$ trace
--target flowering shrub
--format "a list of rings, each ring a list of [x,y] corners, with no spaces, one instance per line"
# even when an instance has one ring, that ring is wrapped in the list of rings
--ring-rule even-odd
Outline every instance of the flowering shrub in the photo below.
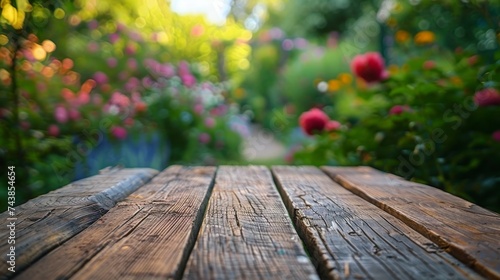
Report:
[[[500,113],[499,92],[499,63],[486,65],[480,57],[460,51],[456,53],[431,53],[406,61],[401,67],[389,66],[390,74],[387,79],[364,86],[357,85],[355,101],[349,105],[364,113],[344,113],[336,106],[328,113],[341,121],[344,125],[334,133],[325,131],[309,138],[293,156],[293,164],[369,165],[417,181],[427,183],[468,199],[497,211],[499,203],[500,178],[498,174],[498,160],[500,156],[500,123],[493,117]],[[373,63],[371,71],[380,73],[382,68],[379,63]],[[366,74],[353,66],[354,74],[364,79]],[[353,96],[353,92],[346,90],[337,95]],[[322,116],[320,124],[324,126],[327,116]],[[354,64],[360,62],[356,58]],[[303,121],[298,122],[303,126]]]
[[[171,161],[204,164],[214,164],[221,160],[238,160],[242,128],[233,126],[237,121],[238,107],[226,101],[226,96],[230,86],[206,81],[197,71],[197,66],[184,61],[177,62],[165,62],[158,58],[169,49],[158,47],[138,34],[121,26],[118,33],[113,33],[88,42],[83,50],[77,49],[82,44],[76,44],[75,50],[89,55],[72,58],[58,58],[53,51],[58,47],[52,41],[40,39],[33,34],[19,40],[21,46],[18,52],[10,44],[0,47],[0,82],[9,94],[1,95],[0,124],[3,134],[11,136],[0,138],[1,148],[0,161],[6,163],[13,158],[23,158],[23,168],[29,176],[23,176],[25,181],[18,183],[26,186],[23,192],[19,192],[19,201],[40,194],[68,183],[74,179],[74,167],[84,161],[92,150],[108,139],[113,143],[119,143],[153,133],[160,134],[163,144],[171,146]],[[18,106],[14,106],[12,87],[18,95]],[[15,72],[4,70],[13,68],[15,54]],[[111,46],[117,47],[111,50],[103,50]],[[91,28],[96,28],[95,23],[91,22]],[[166,166],[154,166],[161,169]]]

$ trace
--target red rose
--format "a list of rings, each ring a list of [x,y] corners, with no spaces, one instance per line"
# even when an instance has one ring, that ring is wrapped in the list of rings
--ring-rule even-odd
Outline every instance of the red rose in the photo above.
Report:
[[[430,70],[435,68],[436,66],[435,62],[431,60],[428,60],[423,63],[423,68],[426,70]]]
[[[475,103],[480,107],[491,106],[496,105],[500,105],[500,95],[496,89],[492,88],[487,88],[482,90],[475,93],[474,98]]]
[[[54,116],[57,122],[60,123],[64,123],[68,122],[69,118],[68,112],[66,108],[62,106],[57,106],[54,111]]]
[[[498,131],[493,132],[492,137],[494,141],[500,142],[500,130],[496,130]]]
[[[315,133],[323,131],[329,121],[329,117],[325,113],[319,109],[314,108],[310,110],[301,114],[299,118],[299,123],[304,132],[309,135],[313,135]]]
[[[53,124],[49,126],[47,132],[48,135],[53,137],[57,137],[59,135],[60,131],[59,127],[57,125]]]
[[[389,115],[399,115],[403,113],[403,112],[407,112],[410,111],[410,107],[407,105],[394,105],[389,111]]]
[[[146,111],[147,107],[147,106],[144,102],[140,101],[136,103],[135,102],[134,108],[135,106],[135,110],[137,113],[141,113]]]
[[[387,73],[384,66],[384,61],[382,57],[379,53],[375,52],[368,52],[368,53],[355,56],[352,61],[351,68],[354,74],[359,77],[363,79],[367,82],[374,82],[382,80],[386,78],[388,74]]]

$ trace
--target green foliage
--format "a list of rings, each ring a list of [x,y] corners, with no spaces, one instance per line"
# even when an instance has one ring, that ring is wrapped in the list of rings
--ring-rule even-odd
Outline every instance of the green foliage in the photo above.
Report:
[[[331,96],[326,93],[327,90],[322,90],[318,88],[318,83],[323,82],[328,83],[329,80],[336,78],[339,74],[350,71],[346,61],[351,58],[345,57],[341,50],[343,48],[350,48],[346,44],[340,47],[336,48],[326,48],[316,47],[307,49],[295,60],[290,62],[285,69],[283,76],[283,94],[287,99],[295,108],[297,112],[303,112],[315,106],[321,105],[325,106],[332,105],[332,101]]]
[[[439,44],[452,50],[458,47],[472,51],[491,52],[499,47],[496,38],[496,33],[499,31],[497,22],[500,15],[500,9],[496,0],[492,1],[485,0],[473,1],[443,1],[423,0],[413,3],[410,1],[397,1],[387,21],[388,26],[394,30],[403,30],[415,35],[418,31],[425,30],[429,30],[435,33]]]
[[[163,89],[153,88],[149,90],[145,99],[148,109],[145,116],[153,129],[161,132],[169,141],[172,147],[172,161],[185,163],[214,164],[222,160],[238,160],[240,156],[241,137],[231,126],[236,117],[237,108],[228,106],[228,104],[219,102],[224,98],[225,91],[224,87],[206,83],[196,90],[182,88],[178,91],[174,81],[171,87]],[[206,137],[206,142],[199,138]]]
[[[500,204],[498,192],[500,181],[498,174],[498,160],[500,156],[500,143],[495,141],[491,134],[500,129],[493,116],[500,114],[500,106],[478,107],[474,102],[474,93],[485,88],[494,87],[498,89],[500,63],[486,65],[470,54],[463,53],[459,54],[430,52],[410,60],[381,84],[359,91],[358,96],[368,102],[360,110],[367,110],[370,114],[363,116],[342,115],[338,116],[345,125],[341,131],[320,135],[295,154],[295,164],[369,165],[416,181],[428,183],[497,211]],[[390,112],[395,105],[408,106],[401,114]],[[383,98],[385,102],[369,102],[376,98]]]
[[[64,185],[75,179],[79,167],[105,142],[112,146],[107,152],[109,156],[93,155],[91,161],[97,165],[118,163],[109,161],[119,153],[130,160],[132,150],[127,148],[128,143],[151,135],[160,134],[158,153],[171,151],[170,162],[209,164],[240,159],[241,130],[238,125],[238,107],[228,99],[230,83],[216,83],[206,65],[211,58],[196,56],[201,45],[208,44],[205,38],[195,39],[194,49],[184,48],[185,56],[193,58],[190,62],[182,60],[183,56],[177,52],[182,47],[165,44],[163,35],[148,37],[153,34],[129,28],[100,13],[110,7],[103,4],[96,10],[81,10],[67,1],[65,10],[58,8],[33,7],[31,20],[36,22],[36,11],[42,11],[45,19],[45,30],[28,29],[29,20],[16,31],[10,27],[2,30],[0,52],[0,167],[5,171],[7,165],[15,165],[17,176],[17,204]],[[206,24],[198,25],[190,16],[182,20],[185,28],[176,30],[183,36],[189,37],[190,31],[203,36],[203,30],[215,30],[227,48],[220,51],[227,55],[228,75],[234,73],[239,66],[233,64],[245,58],[249,50],[244,41],[232,47],[232,39],[250,35],[239,26],[231,25],[225,28],[226,33]],[[141,163],[163,169],[166,163],[159,163],[158,157],[151,159],[145,151],[151,147],[143,147],[135,156],[134,167]],[[6,201],[4,189],[2,184],[0,199]],[[0,179],[7,183],[4,172]],[[2,25],[8,25],[3,17]],[[196,26],[202,29],[191,31]]]
[[[279,59],[280,55],[279,47],[273,44],[270,44],[255,48],[252,57],[253,64],[247,73],[246,78],[242,85],[246,89],[247,95],[246,102],[250,105],[254,112],[254,119],[257,121],[262,122],[267,118],[266,113],[272,108],[277,105],[275,101],[277,96],[277,92],[273,90],[279,76]]]
[[[289,0],[283,11],[287,15],[283,20],[282,26],[287,33],[299,36],[323,35],[335,31],[342,33],[358,18],[365,12],[364,7],[371,5],[373,0],[366,0],[353,2],[346,0],[312,0],[307,2],[307,4],[300,0]]]

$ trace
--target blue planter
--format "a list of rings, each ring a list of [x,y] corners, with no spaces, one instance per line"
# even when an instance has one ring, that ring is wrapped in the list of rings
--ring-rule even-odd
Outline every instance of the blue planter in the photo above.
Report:
[[[111,140],[105,135],[97,145],[90,150],[86,156],[85,161],[77,163],[75,169],[75,180],[85,178],[99,173],[99,170],[111,166],[115,166],[119,165],[125,167],[147,167],[162,170],[167,166],[170,158],[171,150],[169,142],[157,132],[152,134],[142,134],[138,136],[130,136],[124,140]],[[78,144],[78,139],[75,140]]]

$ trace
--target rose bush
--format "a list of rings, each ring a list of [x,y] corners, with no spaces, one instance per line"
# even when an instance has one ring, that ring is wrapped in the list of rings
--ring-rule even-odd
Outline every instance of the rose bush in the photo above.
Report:
[[[500,114],[500,107],[498,90],[500,83],[500,53],[497,54],[497,63],[489,64],[477,55],[460,51],[453,53],[443,51],[428,53],[408,60],[401,66],[389,65],[390,76],[381,80],[379,74],[371,76],[366,73],[379,73],[383,71],[380,62],[370,64],[360,61],[360,57],[353,59],[353,74],[372,83],[368,85],[353,84],[355,93],[351,90],[338,91],[335,95],[355,96],[349,105],[364,114],[347,113],[334,106],[327,117],[315,112],[314,127],[322,132],[308,138],[299,149],[295,146],[293,156],[288,155],[294,164],[333,165],[367,165],[417,181],[435,186],[499,212],[500,180],[498,172],[498,160],[500,156],[500,124],[493,116]],[[343,122],[343,126],[333,134],[319,128],[324,126],[330,115]],[[374,69],[361,71],[362,66]],[[302,119],[298,124],[304,128]],[[310,116],[308,112],[302,116]],[[372,59],[379,56],[371,55]]]
[[[2,135],[9,135],[0,139],[0,162],[5,163],[14,158],[22,159],[22,168],[26,173],[18,183],[25,186],[18,196],[19,201],[44,193],[75,180],[75,166],[80,165],[95,148],[107,141],[120,145],[124,141],[139,139],[146,135],[160,134],[162,145],[170,145],[171,162],[179,162],[195,164],[215,164],[223,160],[227,162],[240,159],[241,134],[246,132],[245,121],[238,116],[238,106],[228,101],[229,84],[210,82],[197,71],[197,65],[185,61],[166,62],[159,59],[162,53],[169,52],[168,48],[158,48],[158,44],[121,25],[118,32],[105,35],[82,44],[88,38],[84,31],[73,40],[80,41],[74,51],[88,54],[84,57],[58,57],[54,51],[58,47],[54,42],[42,39],[33,34],[19,39],[20,49],[15,53],[14,45],[9,43],[0,47],[0,82],[7,93],[1,96],[0,123]],[[19,100],[15,107],[13,96],[18,95]],[[93,32],[98,25],[89,21]],[[15,72],[4,70],[13,68],[15,62]],[[111,148],[109,156],[115,152]],[[153,166],[160,169],[166,166]],[[135,40],[128,40],[133,35]]]

